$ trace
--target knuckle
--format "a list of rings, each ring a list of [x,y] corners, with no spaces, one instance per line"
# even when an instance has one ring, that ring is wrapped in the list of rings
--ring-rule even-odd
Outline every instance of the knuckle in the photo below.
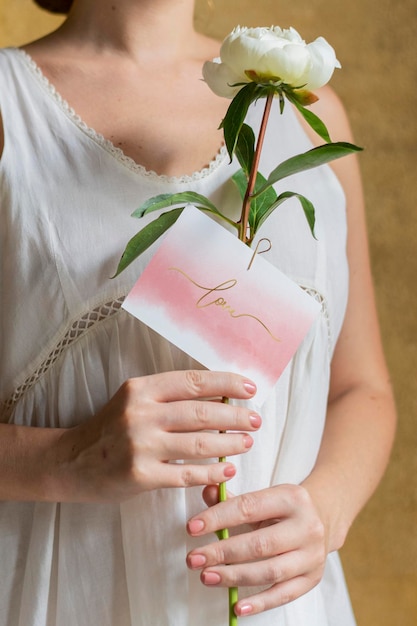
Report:
[[[242,585],[242,579],[243,581],[242,575],[239,569],[237,568],[231,567],[227,567],[228,582],[228,586],[231,587],[238,587]]]
[[[324,525],[320,519],[316,517],[315,516],[310,523],[310,534],[316,541],[320,542],[320,544],[324,543],[325,537],[325,532]]]
[[[205,428],[209,426],[209,417],[208,408],[206,403],[200,401],[196,401],[193,405],[194,418],[198,426],[202,428]]]
[[[226,564],[228,560],[228,556],[226,550],[224,550],[224,546],[222,541],[218,541],[220,542],[215,543],[213,547],[213,556],[212,561],[217,564]]]
[[[200,457],[207,457],[208,453],[208,447],[206,439],[203,435],[196,435],[194,445],[195,451],[195,455],[197,458]]]
[[[309,502],[309,496],[306,490],[302,487],[294,484],[295,485],[288,485],[287,487],[288,491],[288,495],[296,506],[302,506]]]
[[[288,507],[292,509],[301,511],[306,510],[311,507],[311,499],[309,494],[305,488],[299,485],[293,484],[288,484],[283,486],[282,496],[284,497]]]
[[[197,370],[186,370],[185,373],[185,380],[186,384],[191,392],[197,395],[201,394],[203,386],[203,375],[201,371]]]
[[[139,379],[135,378],[129,378],[123,382],[119,390],[126,399],[131,399],[137,392],[140,385]]]
[[[268,540],[262,533],[254,534],[252,546],[252,550],[254,558],[259,559],[263,557],[268,556],[270,552],[270,545]]]
[[[137,462],[132,470],[131,474],[132,476],[132,480],[136,485],[142,489],[147,489],[152,483],[152,476],[150,476],[145,464]]]
[[[178,486],[181,487],[188,487],[196,484],[195,482],[195,478],[191,468],[189,467],[183,467],[181,472],[179,474]]]
[[[266,565],[265,574],[265,584],[272,585],[283,580],[283,573],[280,567],[273,561],[269,561]]]
[[[121,400],[121,405],[122,413],[128,425],[130,423],[135,419],[141,418],[143,414],[147,412],[147,403],[142,392],[142,389],[140,380],[136,378],[131,378],[124,381],[119,390],[118,395]]]
[[[239,496],[238,503],[239,508],[243,521],[250,521],[253,519],[258,507],[258,504],[255,496],[251,493],[246,493]]]

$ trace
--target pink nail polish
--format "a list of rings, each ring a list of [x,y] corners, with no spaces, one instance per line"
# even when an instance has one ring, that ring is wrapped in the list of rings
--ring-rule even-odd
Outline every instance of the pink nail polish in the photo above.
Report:
[[[251,448],[253,444],[253,439],[248,435],[244,435],[244,446],[247,448]]]
[[[250,422],[252,427],[257,428],[259,428],[261,425],[262,421],[260,416],[256,414],[252,414],[249,416],[249,420]]]
[[[201,576],[202,582],[207,585],[215,585],[220,583],[221,582],[221,578],[219,574],[214,572],[203,572]]]
[[[252,395],[255,394],[256,390],[256,385],[250,381],[245,381],[243,384],[246,391]]]
[[[191,568],[196,569],[202,567],[206,564],[206,560],[205,556],[199,554],[189,555],[189,563],[191,567]]]
[[[223,473],[225,477],[230,478],[232,478],[236,473],[236,468],[232,465],[227,465],[224,469]]]
[[[249,604],[242,605],[244,606],[239,607],[239,615],[248,615],[252,613],[253,611],[253,606]]]
[[[196,534],[200,532],[204,529],[204,525],[205,526],[203,521],[198,519],[196,520],[192,520],[188,522],[188,529],[191,534]]]

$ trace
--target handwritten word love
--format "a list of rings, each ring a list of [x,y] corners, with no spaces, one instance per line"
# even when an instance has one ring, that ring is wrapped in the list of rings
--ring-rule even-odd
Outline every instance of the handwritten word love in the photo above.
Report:
[[[206,287],[199,284],[195,281],[187,274],[179,268],[171,267],[170,270],[178,272],[198,288],[204,292],[196,301],[196,307],[200,309],[209,307],[214,305],[220,308],[231,317],[235,319],[245,317],[252,319],[261,325],[274,341],[280,342],[281,340],[275,336],[263,321],[258,317],[248,313],[237,313],[235,309],[231,306],[223,296],[219,296],[217,292],[228,291],[233,289],[238,283],[237,279],[229,279],[213,287]]]

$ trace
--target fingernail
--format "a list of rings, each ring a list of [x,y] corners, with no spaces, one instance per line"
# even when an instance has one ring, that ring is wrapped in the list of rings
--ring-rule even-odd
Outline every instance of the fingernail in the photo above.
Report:
[[[257,414],[252,414],[249,416],[249,420],[250,422],[252,427],[257,428],[259,428],[260,427],[262,422],[261,417]]]
[[[206,564],[206,560],[205,556],[199,554],[189,555],[189,564],[191,568],[196,569],[202,567]]]
[[[229,478],[233,477],[236,473],[236,467],[232,465],[228,465],[224,468],[223,472],[224,476],[228,478]]]
[[[204,584],[209,585],[215,585],[220,583],[221,582],[221,578],[219,574],[214,572],[203,572],[201,576],[201,579]]]
[[[249,435],[245,435],[243,436],[244,444],[245,448],[249,448],[252,447],[253,443],[253,439]]]
[[[246,604],[239,607],[239,615],[247,615],[253,612],[253,606],[249,604]]]
[[[250,381],[249,382],[248,380],[243,383],[244,387],[248,393],[253,394],[256,392],[256,385]]]
[[[203,521],[198,519],[196,520],[192,520],[188,522],[188,529],[191,534],[196,534],[200,532],[204,529],[204,525],[205,526]]]

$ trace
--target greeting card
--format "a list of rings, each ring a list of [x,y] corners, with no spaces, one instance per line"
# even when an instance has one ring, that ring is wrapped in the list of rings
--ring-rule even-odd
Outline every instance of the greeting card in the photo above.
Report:
[[[320,310],[319,304],[288,277],[212,219],[193,207],[187,207],[165,237],[159,248],[125,300],[122,307],[209,369],[234,372],[247,376],[257,384],[257,401],[263,402],[292,357]]]

